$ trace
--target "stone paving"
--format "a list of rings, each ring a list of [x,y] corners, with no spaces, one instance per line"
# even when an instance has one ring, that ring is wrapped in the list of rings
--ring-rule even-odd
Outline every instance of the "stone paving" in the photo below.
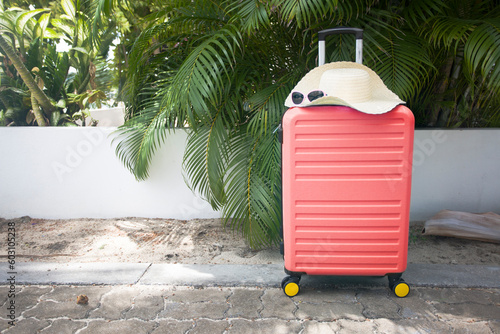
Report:
[[[303,289],[295,298],[289,298],[278,288],[207,287],[198,289],[178,286],[132,284],[128,285],[96,286],[71,286],[65,285],[45,286],[37,285],[17,287],[15,299],[16,326],[9,326],[7,315],[7,293],[1,293],[0,333],[76,333],[80,334],[93,333],[166,333],[170,334],[181,333],[273,333],[466,333],[500,333],[500,289],[429,288],[425,287],[413,288],[407,298],[396,298],[386,287],[366,288],[361,287],[347,288]],[[89,297],[88,305],[76,304],[76,297],[82,294]],[[5,286],[0,287],[5,292]]]

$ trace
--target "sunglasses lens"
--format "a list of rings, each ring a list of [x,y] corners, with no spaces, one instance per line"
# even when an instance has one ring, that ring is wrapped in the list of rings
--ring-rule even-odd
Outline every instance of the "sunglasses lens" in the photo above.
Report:
[[[324,96],[324,93],[322,91],[316,90],[318,91],[313,91],[308,94],[308,98],[311,102],[315,100]]]
[[[294,104],[299,104],[303,101],[304,97],[305,96],[301,93],[297,92],[293,92],[292,95],[292,100]]]

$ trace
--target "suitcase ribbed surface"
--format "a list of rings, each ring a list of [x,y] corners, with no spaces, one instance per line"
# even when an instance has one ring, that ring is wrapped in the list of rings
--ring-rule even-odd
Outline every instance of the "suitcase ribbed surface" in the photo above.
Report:
[[[283,219],[285,254],[285,268],[292,271],[324,275],[382,275],[402,272],[406,269],[408,238],[408,226],[411,184],[411,166],[413,147],[413,132],[414,122],[412,113],[405,106],[399,106],[389,113],[378,115],[365,114],[346,107],[330,106],[303,108],[290,108],[283,117]]]

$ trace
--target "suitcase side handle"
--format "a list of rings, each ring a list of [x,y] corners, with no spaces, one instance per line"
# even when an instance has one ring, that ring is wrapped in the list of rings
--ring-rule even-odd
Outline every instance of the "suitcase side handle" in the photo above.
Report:
[[[318,32],[318,38],[319,42],[318,47],[318,66],[324,65],[325,61],[325,40],[327,36],[334,34],[354,34],[356,39],[356,63],[362,63],[363,39],[363,29],[358,28],[344,27],[339,27],[323,30]]]

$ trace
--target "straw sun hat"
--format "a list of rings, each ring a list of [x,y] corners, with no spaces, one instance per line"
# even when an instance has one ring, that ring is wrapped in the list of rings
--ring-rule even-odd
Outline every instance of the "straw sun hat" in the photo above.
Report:
[[[350,62],[334,62],[317,67],[305,75],[294,88],[285,101],[285,106],[290,107],[298,106],[301,107],[323,105],[339,105],[351,107],[359,111],[370,114],[380,114],[388,112],[398,105],[405,103],[394,93],[388,89],[378,75],[373,71],[367,67],[361,64]]]

